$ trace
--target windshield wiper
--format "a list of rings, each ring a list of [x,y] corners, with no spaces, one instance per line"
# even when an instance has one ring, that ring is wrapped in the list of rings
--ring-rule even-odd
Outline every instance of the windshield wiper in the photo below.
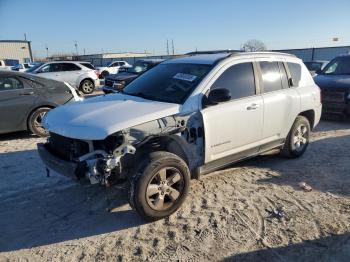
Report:
[[[137,92],[139,93],[133,94],[133,95],[146,99],[152,99],[152,97],[148,96],[145,94],[141,92]]]
[[[140,97],[146,99],[153,100],[156,99],[152,97],[147,95],[142,92],[132,93],[128,93],[122,90],[120,92],[127,95]]]

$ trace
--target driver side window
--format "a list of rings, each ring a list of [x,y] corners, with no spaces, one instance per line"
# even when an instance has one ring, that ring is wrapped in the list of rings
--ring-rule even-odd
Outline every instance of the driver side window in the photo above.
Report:
[[[38,73],[46,73],[50,72],[51,65],[49,64],[50,65],[46,65],[39,70]]]
[[[249,63],[242,63],[234,65],[225,70],[221,75],[214,83],[210,89],[221,89],[223,88],[229,90],[231,95],[231,100],[252,96],[256,94],[255,81],[253,67],[253,63],[247,62]]]
[[[38,73],[43,73],[56,72],[60,71],[60,64],[56,63],[52,64],[48,64],[41,68]]]

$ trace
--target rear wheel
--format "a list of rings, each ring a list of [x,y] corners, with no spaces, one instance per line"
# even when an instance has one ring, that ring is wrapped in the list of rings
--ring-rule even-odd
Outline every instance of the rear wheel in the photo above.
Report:
[[[93,81],[89,80],[90,79],[86,79],[82,81],[80,85],[80,90],[85,94],[89,94],[93,93],[94,89],[95,89],[95,85],[94,85]]]
[[[39,136],[43,137],[48,135],[48,132],[44,128],[42,125],[42,121],[47,112],[51,109],[47,107],[43,107],[35,110],[30,116],[28,120],[28,125],[31,132],[36,135]]]
[[[282,155],[292,158],[300,157],[306,150],[308,146],[309,142],[311,128],[308,119],[302,116],[298,116],[295,121],[289,133],[282,150]]]
[[[136,173],[131,182],[129,198],[130,205],[134,208],[139,215],[148,220],[155,220],[167,217],[176,211],[184,201],[189,190],[190,178],[190,173],[186,163],[180,158],[172,153],[159,151],[150,153],[145,159],[136,169]]]

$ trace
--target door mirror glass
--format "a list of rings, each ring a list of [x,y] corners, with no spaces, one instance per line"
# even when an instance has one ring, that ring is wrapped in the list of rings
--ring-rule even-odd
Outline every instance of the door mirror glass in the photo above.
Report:
[[[213,104],[213,105],[224,102],[228,101],[231,99],[231,95],[229,90],[224,88],[216,88],[218,89],[214,89],[209,92],[207,100],[208,100],[209,104]]]

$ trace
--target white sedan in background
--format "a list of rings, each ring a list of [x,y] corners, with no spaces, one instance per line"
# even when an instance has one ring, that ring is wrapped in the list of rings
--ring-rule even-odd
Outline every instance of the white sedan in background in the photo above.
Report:
[[[101,78],[104,78],[110,74],[117,74],[119,70],[119,68],[123,67],[124,68],[131,68],[132,66],[125,61],[113,61],[113,62],[108,65],[109,66],[101,67],[97,67],[97,69]]]
[[[56,61],[54,62],[49,62],[41,64],[30,69],[26,71],[27,73],[36,74],[45,78],[53,79],[59,81],[66,82],[81,91],[85,94],[90,94],[94,91],[95,87],[99,82],[98,73],[92,64],[88,62],[80,61]]]

